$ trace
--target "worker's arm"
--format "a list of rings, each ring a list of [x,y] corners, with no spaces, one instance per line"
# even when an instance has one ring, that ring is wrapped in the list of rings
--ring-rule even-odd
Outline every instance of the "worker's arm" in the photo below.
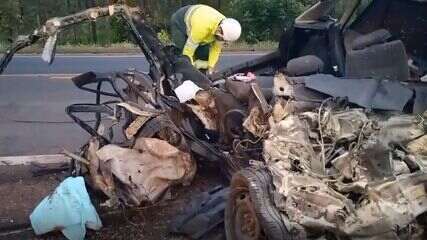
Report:
[[[192,37],[188,37],[188,38],[185,45],[184,46],[183,51],[183,55],[188,56],[190,59],[192,64],[194,65],[194,58],[195,52],[199,45],[199,43],[193,40]]]
[[[210,50],[208,64],[209,69],[212,70],[214,69],[219,59],[219,57],[221,53],[222,49],[222,44],[218,41],[214,41],[216,42],[213,42],[210,48]]]

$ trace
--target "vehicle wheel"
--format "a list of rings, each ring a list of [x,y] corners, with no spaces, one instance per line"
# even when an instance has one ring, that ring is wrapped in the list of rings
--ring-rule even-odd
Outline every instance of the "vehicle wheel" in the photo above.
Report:
[[[283,223],[280,215],[278,211],[275,207],[271,198],[270,193],[272,181],[270,175],[264,170],[259,169],[247,168],[236,173],[232,178],[231,185],[230,194],[225,211],[225,227],[227,240],[256,240],[260,239],[277,240],[284,240],[291,239],[290,234]]]

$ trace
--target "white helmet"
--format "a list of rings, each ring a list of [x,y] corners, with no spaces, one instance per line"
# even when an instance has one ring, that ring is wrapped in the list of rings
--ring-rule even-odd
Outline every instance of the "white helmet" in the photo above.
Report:
[[[239,39],[241,34],[242,30],[240,23],[236,20],[232,18],[227,18],[223,20],[222,21],[220,25],[220,26],[222,30],[222,36],[224,40],[225,41],[229,42],[233,42]]]

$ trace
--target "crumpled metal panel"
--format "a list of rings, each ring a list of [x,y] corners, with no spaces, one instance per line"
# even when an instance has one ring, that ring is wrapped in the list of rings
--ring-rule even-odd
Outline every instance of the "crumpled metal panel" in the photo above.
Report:
[[[407,103],[412,98],[413,94],[412,90],[400,83],[401,82],[383,80],[383,81],[372,79],[345,79],[337,78],[331,75],[318,74],[306,77],[305,78],[305,84],[308,88],[336,97],[348,98],[350,102],[368,109],[376,109],[385,110],[402,111]]]
[[[95,154],[90,161],[99,161],[99,165],[103,165],[102,174],[103,179],[111,179],[106,173],[108,173],[116,179],[110,188],[114,188],[115,194],[127,204],[139,206],[143,201],[155,202],[171,185],[182,184],[189,184],[195,175],[196,169],[196,164],[191,158],[190,154],[179,150],[163,140],[148,138],[138,138],[133,149],[124,148],[114,145],[107,145],[96,151]],[[91,169],[91,175],[96,174],[100,169]],[[111,191],[106,195],[111,196]]]

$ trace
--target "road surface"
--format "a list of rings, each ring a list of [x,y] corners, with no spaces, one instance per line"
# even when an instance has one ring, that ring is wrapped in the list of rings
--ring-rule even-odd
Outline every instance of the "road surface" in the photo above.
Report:
[[[114,55],[110,56],[104,55],[61,55],[57,56],[54,63],[50,66],[43,62],[40,57],[31,55],[27,56],[15,56],[4,75],[0,75],[0,156],[13,156],[47,154],[55,154],[61,152],[63,148],[73,151],[77,149],[86,142],[89,136],[75,124],[71,122],[69,118],[64,111],[65,107],[74,103],[90,103],[94,101],[94,96],[86,92],[77,89],[70,80],[71,75],[88,71],[105,72],[118,71],[133,67],[139,70],[147,71],[148,66],[146,61],[143,57],[136,55]],[[260,54],[236,53],[224,55],[221,59],[219,68],[236,64],[260,56]]]

